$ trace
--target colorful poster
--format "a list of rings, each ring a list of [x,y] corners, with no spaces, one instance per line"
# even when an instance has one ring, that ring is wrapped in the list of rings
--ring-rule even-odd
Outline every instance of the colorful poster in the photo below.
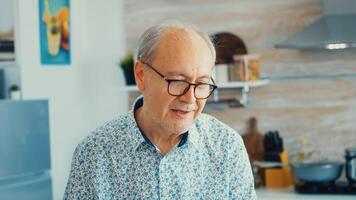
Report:
[[[39,0],[39,6],[40,40],[40,44],[41,64],[47,65],[68,65],[71,63],[70,44],[70,11],[69,0]]]

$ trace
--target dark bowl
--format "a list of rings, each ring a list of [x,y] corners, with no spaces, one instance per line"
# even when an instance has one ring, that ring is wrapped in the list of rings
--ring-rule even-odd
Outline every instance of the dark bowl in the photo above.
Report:
[[[312,163],[297,163],[291,164],[293,175],[296,180],[310,182],[333,182],[339,178],[341,174],[343,167],[343,163],[335,162],[316,162]]]

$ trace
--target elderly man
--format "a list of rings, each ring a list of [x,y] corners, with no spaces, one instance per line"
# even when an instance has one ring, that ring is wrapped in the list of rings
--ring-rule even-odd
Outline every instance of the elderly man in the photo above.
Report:
[[[206,114],[201,114],[207,99],[216,87],[211,76],[215,59],[215,49],[210,39],[190,26],[162,24],[149,28],[141,37],[135,64],[135,77],[137,85],[142,94],[135,102],[131,111],[109,122],[96,130],[77,147],[74,154],[70,176],[63,199],[218,199],[256,199],[253,177],[247,154],[242,140],[239,134],[213,117]]]

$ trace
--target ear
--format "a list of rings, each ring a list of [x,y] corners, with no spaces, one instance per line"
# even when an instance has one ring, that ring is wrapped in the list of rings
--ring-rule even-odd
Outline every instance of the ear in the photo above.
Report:
[[[143,63],[139,62],[141,61],[136,61],[134,66],[134,70],[135,80],[138,88],[141,92],[141,94],[144,90],[144,76]]]

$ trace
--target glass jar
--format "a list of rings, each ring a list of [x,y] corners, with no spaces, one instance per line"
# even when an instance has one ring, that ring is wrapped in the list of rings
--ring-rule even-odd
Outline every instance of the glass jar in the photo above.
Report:
[[[254,81],[259,79],[260,77],[260,64],[259,60],[260,56],[258,55],[249,54],[247,55],[235,55],[234,58],[235,65],[234,72],[231,73],[235,76],[236,76],[239,81]]]

